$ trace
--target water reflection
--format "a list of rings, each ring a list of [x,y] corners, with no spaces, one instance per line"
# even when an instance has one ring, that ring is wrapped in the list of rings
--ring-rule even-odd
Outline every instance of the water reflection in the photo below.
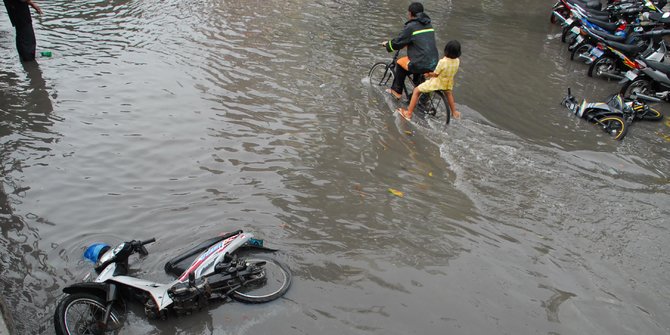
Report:
[[[2,255],[1,271],[3,275],[2,293],[9,305],[13,306],[12,311],[16,333],[23,333],[34,326],[23,321],[24,316],[31,315],[38,318],[46,318],[49,314],[44,311],[48,306],[47,292],[53,291],[61,285],[56,278],[55,271],[48,261],[47,247],[40,245],[40,226],[49,222],[31,213],[28,218],[15,214],[14,207],[21,205],[23,196],[30,190],[25,181],[15,177],[17,173],[34,165],[45,164],[41,162],[50,155],[49,147],[58,137],[50,129],[53,123],[51,96],[40,66],[37,62],[27,62],[22,64],[24,73],[1,72],[2,84],[8,86],[0,91],[0,122],[2,150],[0,150],[0,167],[3,178],[0,187],[0,224],[2,236],[0,240],[0,251]],[[47,325],[40,323],[45,330]]]

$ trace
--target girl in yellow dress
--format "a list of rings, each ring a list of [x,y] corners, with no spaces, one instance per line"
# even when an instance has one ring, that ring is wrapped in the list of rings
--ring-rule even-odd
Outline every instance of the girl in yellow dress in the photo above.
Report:
[[[452,40],[447,43],[444,50],[444,57],[440,59],[434,71],[423,74],[428,80],[414,88],[409,104],[408,109],[398,108],[397,112],[401,114],[406,120],[410,120],[417,103],[420,93],[426,93],[440,90],[445,91],[451,112],[451,116],[456,119],[460,118],[460,113],[456,109],[454,98],[452,92],[454,84],[454,78],[458,70],[460,62],[459,58],[461,54],[461,48],[460,43],[456,40]]]

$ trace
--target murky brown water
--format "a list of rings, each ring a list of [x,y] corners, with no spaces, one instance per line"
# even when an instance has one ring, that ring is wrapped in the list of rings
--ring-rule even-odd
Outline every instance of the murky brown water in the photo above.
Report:
[[[586,66],[571,62],[557,28],[548,24],[550,1],[425,1],[427,12],[434,20],[440,47],[454,37],[464,47],[455,95],[464,117],[443,131],[403,122],[390,112],[395,107],[381,92],[369,88],[364,78],[371,63],[390,57],[377,43],[397,33],[403,23],[407,2],[357,0],[321,1],[93,1],[41,2],[45,15],[35,23],[40,50],[53,50],[54,57],[40,60],[38,66],[21,66],[15,51],[12,27],[3,12],[0,22],[0,43],[6,56],[0,61],[0,160],[2,164],[0,263],[2,290],[19,334],[52,334],[51,317],[61,288],[78,280],[90,266],[80,258],[85,245],[93,241],[117,242],[126,239],[157,237],[150,256],[134,263],[140,277],[164,281],[163,263],[181,248],[212,234],[239,228],[251,231],[277,248],[296,276],[286,298],[266,305],[219,304],[190,317],[150,322],[138,311],[132,312],[124,334],[666,334],[670,331],[669,276],[670,152],[670,123],[635,123],[624,142],[615,142],[558,106],[568,86],[579,97],[601,99],[618,89],[616,84],[586,78]],[[402,198],[389,194],[389,187],[405,192]],[[667,104],[658,107],[670,116]]]

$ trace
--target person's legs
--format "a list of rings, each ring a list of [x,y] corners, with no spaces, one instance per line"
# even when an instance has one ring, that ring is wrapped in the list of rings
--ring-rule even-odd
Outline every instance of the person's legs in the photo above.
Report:
[[[21,59],[24,61],[31,61],[35,59],[36,45],[36,41],[32,23],[30,8],[28,4],[23,2],[12,0],[4,0],[5,6],[9,14],[11,23],[15,26],[16,32],[16,46]]]
[[[400,108],[396,111],[399,113],[407,120],[411,120],[411,117],[416,106],[419,98],[419,96],[421,93],[419,87],[415,87],[412,93],[412,94],[407,111],[406,109]]]
[[[394,80],[391,88],[396,94],[396,98],[400,98],[403,92],[404,83],[405,79],[408,74],[408,65],[410,61],[408,57],[405,56],[398,59],[397,62],[397,66],[395,67]]]

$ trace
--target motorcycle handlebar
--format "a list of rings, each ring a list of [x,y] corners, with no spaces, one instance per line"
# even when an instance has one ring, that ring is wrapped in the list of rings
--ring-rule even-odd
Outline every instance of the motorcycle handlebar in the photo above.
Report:
[[[144,245],[155,242],[156,240],[155,238],[151,238],[151,239],[145,241],[141,241],[140,244],[143,245]]]

